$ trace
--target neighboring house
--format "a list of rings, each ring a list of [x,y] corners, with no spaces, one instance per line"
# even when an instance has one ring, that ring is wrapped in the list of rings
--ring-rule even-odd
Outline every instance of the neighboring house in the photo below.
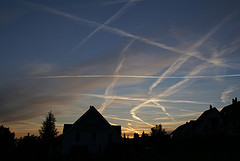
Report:
[[[74,124],[64,124],[64,126],[62,138],[62,152],[64,155],[68,155],[72,151],[81,153],[85,152],[93,154],[99,154],[104,153],[109,146],[113,143],[117,143],[118,144],[122,142],[123,140],[121,136],[121,126],[114,126],[110,125],[106,119],[98,112],[94,106],[90,106],[89,110],[82,115]]]
[[[172,138],[173,137],[178,137],[199,136],[223,135],[240,135],[240,101],[237,101],[237,98],[236,98],[232,100],[232,104],[224,107],[220,112],[214,107],[213,108],[210,104],[210,109],[203,112],[200,117],[196,120],[192,120],[183,125],[180,126],[171,133]]]

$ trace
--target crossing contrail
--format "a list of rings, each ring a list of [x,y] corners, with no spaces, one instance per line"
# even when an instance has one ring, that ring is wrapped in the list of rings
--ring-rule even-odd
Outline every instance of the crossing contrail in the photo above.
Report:
[[[114,73],[115,74],[119,74],[119,72],[121,69],[125,60],[126,59],[125,54],[128,49],[132,44],[134,41],[135,40],[131,40],[121,52],[120,54],[122,58],[115,70]],[[108,96],[106,95],[111,95],[114,87],[115,87],[116,84],[119,78],[120,77],[115,77],[112,82],[108,85],[105,91],[105,95]],[[110,105],[113,101],[112,97],[111,99],[105,99],[105,103],[104,101],[99,109],[99,113],[100,112],[102,113],[107,106]]]
[[[190,52],[185,52],[185,50],[183,50],[170,46],[167,45],[163,43],[156,42],[140,36],[135,35],[119,29],[101,24],[94,21],[89,20],[75,16],[65,12],[50,8],[43,5],[38,4],[24,1],[18,1],[20,2],[29,5],[37,7],[54,14],[59,15],[66,18],[80,22],[91,27],[97,27],[101,26],[101,29],[105,30],[109,32],[117,34],[117,35],[126,37],[141,41],[141,42],[145,42],[147,44],[154,46],[171,51],[177,53],[189,56],[193,56],[204,61],[206,61],[212,64],[216,64],[216,62],[203,57],[200,55],[199,54],[195,55]],[[221,64],[217,64],[221,66],[223,65]]]
[[[153,89],[166,78],[163,78],[172,74],[184,64],[190,57],[194,56],[202,59],[202,57],[196,50],[212,35],[229,20],[239,12],[240,11],[236,11],[224,18],[223,18],[221,22],[219,23],[205,35],[200,39],[193,44],[189,49],[187,49],[186,53],[190,53],[183,56],[179,59],[162,74],[158,79],[158,80],[153,83],[149,88],[149,94],[151,94]],[[164,98],[177,92],[185,83],[189,81],[189,78],[186,77],[181,81],[165,90],[165,91],[157,96],[157,98]],[[202,70],[206,68],[208,64],[214,64],[219,66],[223,66],[221,64],[216,61],[215,62],[216,56],[213,56],[212,59],[206,60],[204,64],[199,66],[190,72],[187,76],[194,76]],[[135,111],[139,109],[145,105],[145,104],[149,103],[151,99],[150,99],[146,101],[142,103],[141,103],[132,109],[130,112],[132,115],[132,117],[139,120],[139,119],[141,119],[136,116]],[[169,112],[168,114],[165,109],[162,110],[165,111],[165,114],[169,116]]]
[[[107,25],[113,21],[118,17],[124,13],[132,4],[132,3],[136,1],[127,1],[129,2],[125,4],[119,11],[109,18],[109,19],[99,26],[92,32],[86,37],[74,48],[71,50],[74,51],[76,50],[82,45],[89,39],[97,32],[103,28],[103,27]]]
[[[159,78],[159,79],[152,84],[149,89],[149,94],[151,94],[153,89],[154,88],[165,79],[163,78],[172,74],[177,70],[188,60],[193,56],[199,56],[201,55],[197,52],[196,51],[201,45],[221,27],[229,20],[235,15],[236,15],[237,12],[233,12],[233,13],[229,15],[223,19],[205,35],[200,39],[197,41],[186,50],[187,53],[193,53],[188,55],[183,56],[179,59],[164,72]],[[217,63],[216,61],[214,62],[212,62],[216,59],[212,60],[210,59],[206,62],[209,62],[216,65],[221,66],[224,64]]]

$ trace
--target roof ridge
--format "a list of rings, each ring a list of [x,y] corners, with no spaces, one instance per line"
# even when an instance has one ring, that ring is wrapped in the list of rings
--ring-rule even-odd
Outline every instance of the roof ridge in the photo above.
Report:
[[[121,135],[119,136],[119,135],[109,122],[101,115],[103,114],[99,114],[101,113],[93,106],[90,106],[90,107],[80,118],[75,121],[72,125],[63,135],[64,136],[68,133],[69,133],[70,130],[75,127],[77,123],[81,120],[91,111],[95,111],[98,116],[112,129],[113,132],[114,130],[114,134],[115,133],[122,139]]]

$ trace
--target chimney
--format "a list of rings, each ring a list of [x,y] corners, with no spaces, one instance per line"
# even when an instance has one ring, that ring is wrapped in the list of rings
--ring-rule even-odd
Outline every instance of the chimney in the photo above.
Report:
[[[232,99],[232,104],[236,104],[237,102],[237,97],[234,98],[236,99]]]

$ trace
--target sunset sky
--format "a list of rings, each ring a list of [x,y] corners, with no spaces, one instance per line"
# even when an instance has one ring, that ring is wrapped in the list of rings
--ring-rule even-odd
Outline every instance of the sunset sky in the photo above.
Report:
[[[19,137],[28,133],[38,135],[38,130],[47,113],[51,110],[57,119],[57,127],[61,135],[63,123],[74,123],[93,104],[111,124],[117,124],[122,126],[122,132],[131,135],[135,132],[142,133],[143,129],[148,134],[151,127],[161,123],[168,133],[185,122],[196,118],[211,105],[220,109],[224,106],[230,104],[233,97],[240,97],[240,1],[228,0],[93,0],[53,0],[49,1],[33,0],[0,0],[0,51],[1,55],[0,64],[0,124],[10,128]]]

